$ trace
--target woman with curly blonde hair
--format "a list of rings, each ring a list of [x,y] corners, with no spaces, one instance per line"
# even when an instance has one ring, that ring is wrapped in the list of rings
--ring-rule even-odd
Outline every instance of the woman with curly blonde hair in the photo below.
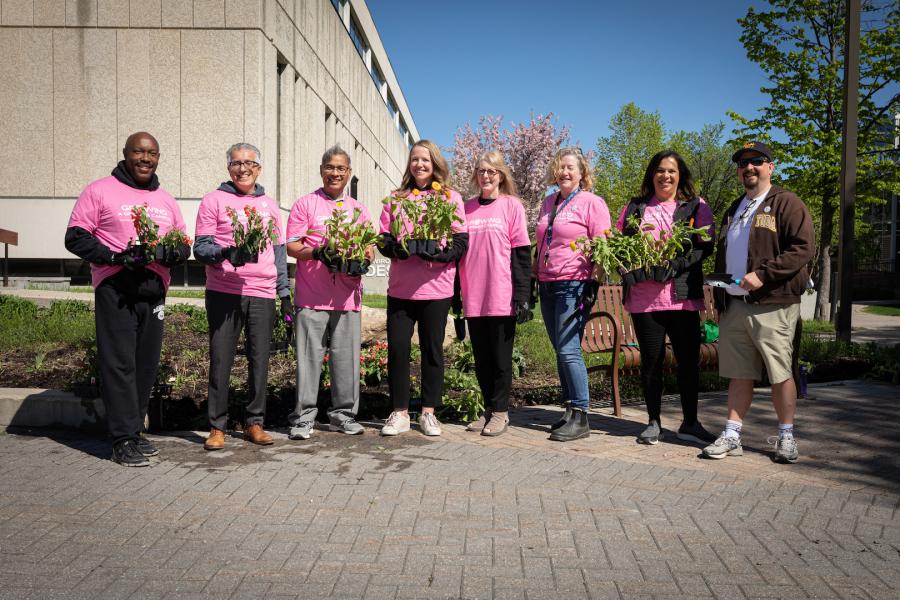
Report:
[[[420,248],[413,254],[390,232],[398,227],[407,235],[415,226],[393,212],[389,204],[384,206],[380,221],[381,241],[379,245],[383,255],[392,259],[388,285],[387,318],[389,391],[394,409],[381,430],[381,435],[397,435],[410,429],[409,407],[410,395],[410,353],[413,328],[417,329],[421,354],[421,376],[422,410],[419,420],[420,429],[427,436],[441,435],[441,426],[434,413],[442,398],[444,369],[443,344],[447,319],[453,295],[457,261],[465,254],[468,242],[464,208],[460,194],[445,185],[449,178],[449,169],[437,146],[428,140],[420,140],[412,146],[400,188],[392,195],[417,201],[423,207],[426,195],[441,194],[456,208],[455,213],[459,220],[453,223],[451,239],[439,240],[438,248],[431,252]],[[401,223],[393,224],[399,218]]]
[[[539,214],[536,229],[536,259],[534,269],[538,282],[541,311],[546,329],[557,356],[557,368],[566,409],[564,417],[551,427],[550,440],[569,441],[589,436],[590,432],[587,416],[589,397],[587,372],[581,351],[585,317],[580,305],[593,302],[589,299],[591,290],[596,293],[592,265],[587,257],[574,249],[572,243],[579,237],[605,236],[611,225],[609,211],[604,200],[591,192],[592,181],[590,165],[578,148],[562,148],[557,153],[548,170],[548,184],[558,185],[558,192],[546,196]]]

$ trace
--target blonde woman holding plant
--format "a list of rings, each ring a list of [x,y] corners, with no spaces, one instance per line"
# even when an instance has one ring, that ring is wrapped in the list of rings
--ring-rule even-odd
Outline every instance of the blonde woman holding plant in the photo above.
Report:
[[[469,249],[460,263],[460,278],[464,312],[471,338],[477,379],[484,398],[486,413],[467,427],[468,431],[479,431],[486,436],[497,436],[505,432],[509,422],[508,412],[509,396],[512,380],[512,358],[516,325],[532,319],[532,313],[528,303],[530,292],[531,252],[525,209],[516,195],[516,188],[501,152],[493,150],[480,156],[472,175],[472,181],[481,192],[467,201],[465,207],[469,238]]]
[[[662,372],[666,351],[666,336],[670,339],[677,364],[676,378],[681,397],[683,421],[676,435],[679,439],[709,444],[717,438],[705,430],[697,418],[698,407],[700,330],[699,312],[704,306],[702,261],[713,249],[712,233],[713,215],[708,205],[696,195],[690,171],[681,156],[673,151],[663,151],[652,157],[645,172],[639,197],[633,199],[622,209],[617,226],[626,236],[648,232],[657,240],[670,238],[674,224],[681,223],[699,228],[709,225],[707,240],[700,235],[692,235],[690,247],[668,261],[662,277],[625,286],[625,307],[631,314],[641,352],[641,378],[649,419],[648,426],[638,435],[637,442],[645,444],[656,444],[662,436],[660,421],[662,386]]]
[[[468,242],[464,208],[460,194],[446,186],[449,176],[449,169],[437,146],[428,140],[421,140],[412,146],[400,188],[386,202],[380,218],[381,253],[392,260],[388,286],[387,319],[389,391],[394,409],[381,431],[381,435],[397,435],[410,429],[409,407],[410,395],[410,353],[413,328],[417,329],[421,354],[421,378],[422,412],[418,423],[424,435],[435,436],[441,434],[441,426],[434,413],[442,398],[444,369],[443,343],[448,315],[453,294],[457,261],[465,254]],[[435,228],[428,226],[436,217],[452,222],[448,235],[434,243],[413,243],[413,236]]]
[[[548,170],[548,185],[558,185],[558,191],[545,198],[539,214],[536,230],[536,261],[533,269],[538,280],[542,318],[556,354],[557,367],[566,408],[565,416],[551,427],[550,440],[570,441],[590,436],[587,414],[589,403],[588,376],[581,349],[586,314],[581,305],[592,305],[591,292],[596,296],[596,285],[593,279],[593,264],[580,252],[576,251],[574,242],[579,238],[604,236],[610,227],[610,215],[605,201],[592,193],[591,166],[578,148],[562,148],[557,152]]]

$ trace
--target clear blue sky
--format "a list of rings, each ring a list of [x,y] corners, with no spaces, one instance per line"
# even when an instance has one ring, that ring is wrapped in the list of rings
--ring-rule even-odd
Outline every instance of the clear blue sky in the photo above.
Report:
[[[421,136],[432,139],[444,148],[452,144],[455,131],[468,120],[475,126],[480,115],[503,115],[505,123],[525,121],[532,114],[554,112],[560,125],[570,125],[572,138],[586,149],[595,147],[598,136],[608,135],[609,118],[630,100],[646,111],[659,111],[667,129],[699,130],[703,124],[724,120],[731,128],[726,109],[753,117],[766,98],[758,90],[766,82],[760,69],[746,58],[736,19],[744,15],[749,5],[763,6],[762,1],[690,0],[679,2],[652,0],[564,0],[459,0],[450,2],[393,0],[368,0],[368,5]]]

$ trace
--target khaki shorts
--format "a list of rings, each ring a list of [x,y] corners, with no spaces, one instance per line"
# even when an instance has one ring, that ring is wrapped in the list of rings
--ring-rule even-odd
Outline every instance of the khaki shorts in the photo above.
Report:
[[[765,305],[744,303],[740,298],[734,299],[729,298],[726,310],[722,315],[720,323],[720,337],[718,347],[720,376],[725,378],[761,380],[762,366],[765,365],[769,380],[773,384],[781,383],[793,377],[792,368],[793,342],[801,305]]]

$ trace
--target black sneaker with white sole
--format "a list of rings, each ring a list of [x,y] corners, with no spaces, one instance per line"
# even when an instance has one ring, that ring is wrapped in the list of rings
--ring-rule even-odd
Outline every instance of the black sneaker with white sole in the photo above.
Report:
[[[676,433],[677,438],[681,440],[705,444],[712,444],[718,437],[710,433],[703,427],[699,421],[696,421],[692,424],[688,425],[683,422]]]
[[[134,439],[126,439],[115,443],[112,448],[112,460],[120,465],[128,467],[144,467],[150,465],[150,461],[140,451]]]
[[[135,441],[138,450],[144,457],[152,457],[158,455],[159,451],[153,443],[142,435],[140,435]]]

